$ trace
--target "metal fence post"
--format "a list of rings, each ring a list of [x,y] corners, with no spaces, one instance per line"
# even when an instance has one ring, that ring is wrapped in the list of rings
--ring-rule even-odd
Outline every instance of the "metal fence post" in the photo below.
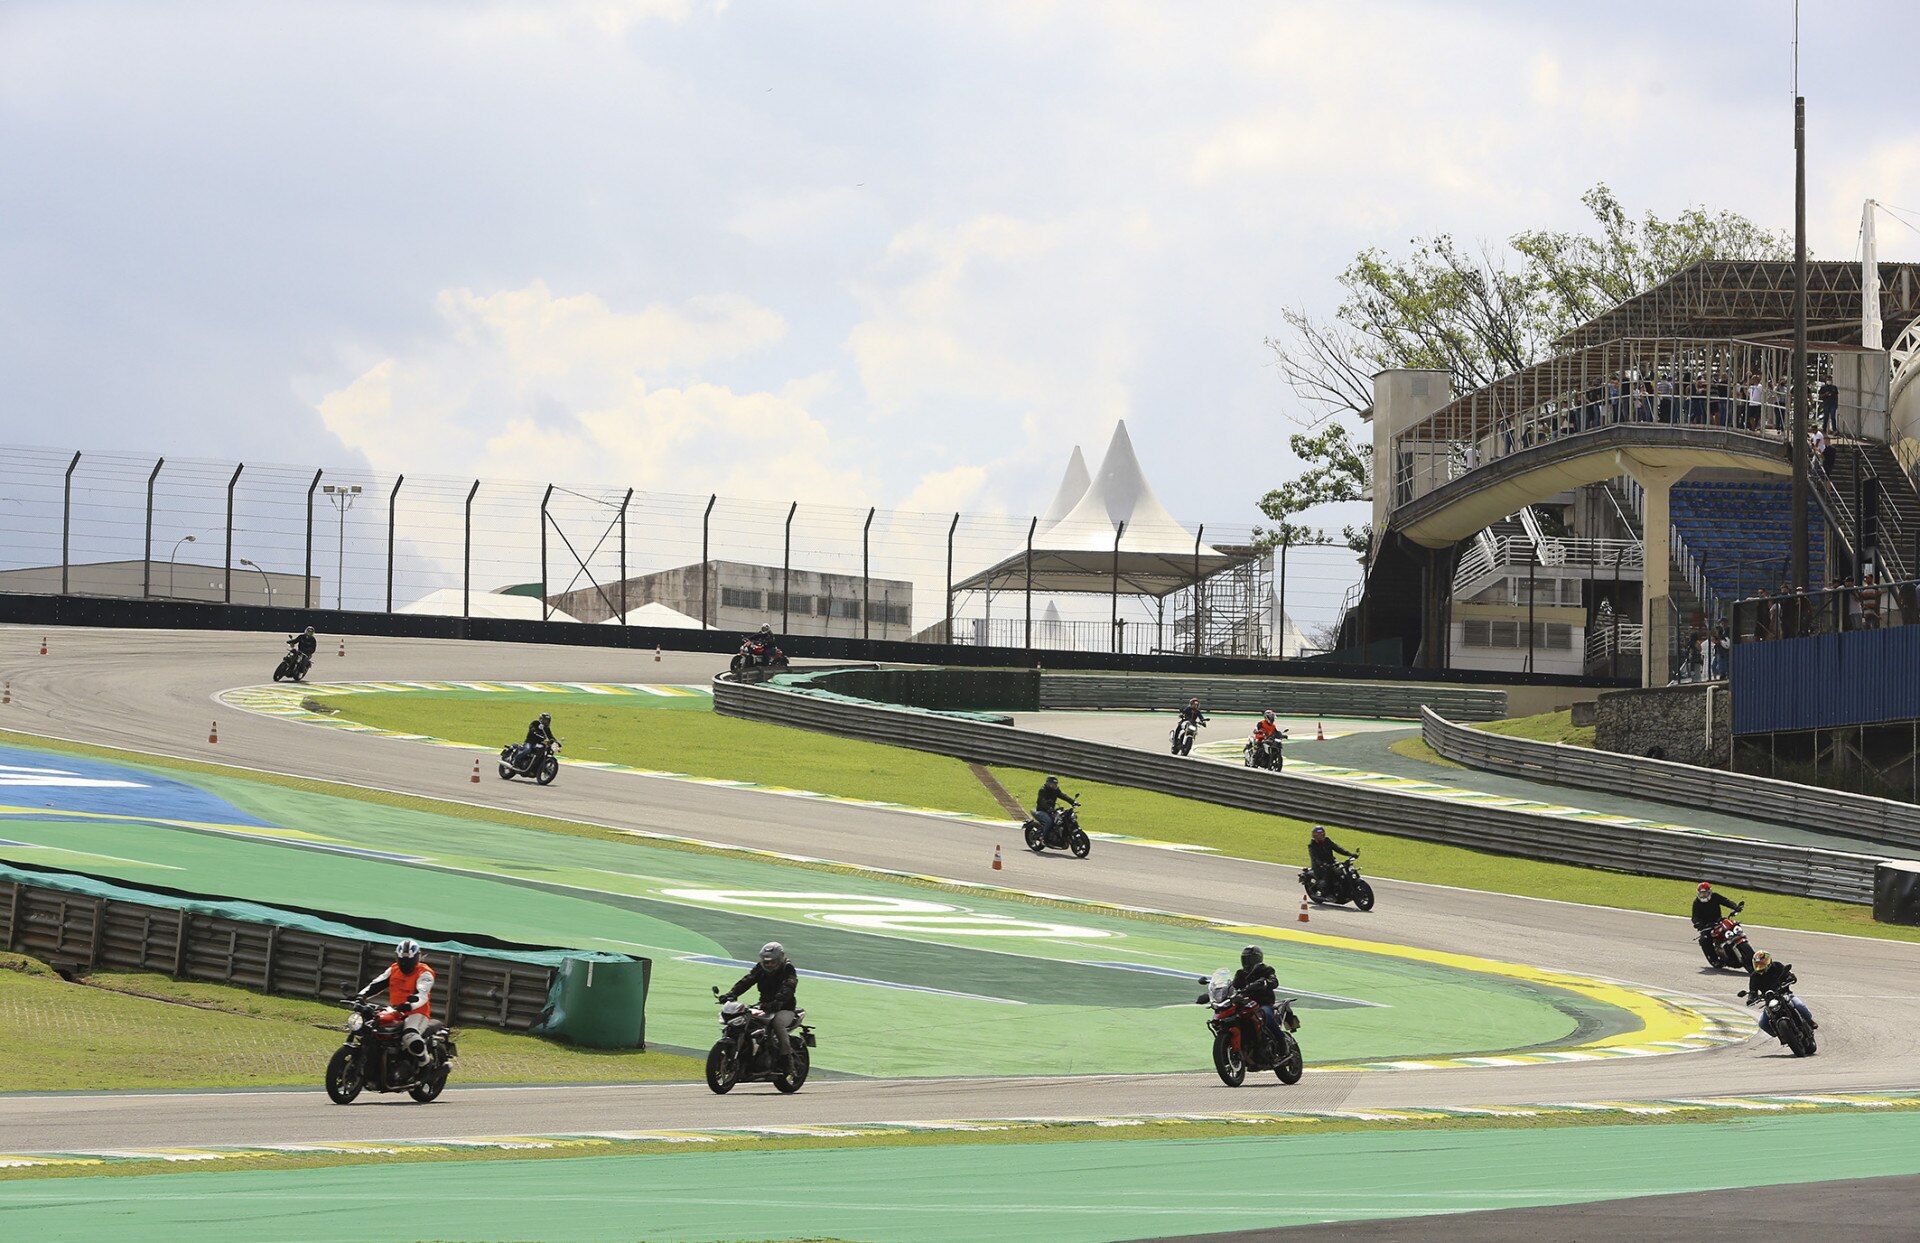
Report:
[[[540,591],[543,621],[548,620],[550,615],[548,602],[547,557],[548,504],[555,487],[550,483],[546,488],[540,507]]]
[[[710,625],[709,601],[709,541],[710,517],[717,499],[717,494],[711,494],[703,515],[701,545],[701,621],[704,628]]]
[[[1200,562],[1200,549],[1204,532],[1204,523],[1196,531],[1193,555],[1192,573],[1194,598],[1193,605],[1194,639],[1193,654],[1197,659],[1202,653],[1202,618]]]
[[[1038,519],[1036,515],[1030,521],[1030,525],[1026,540],[1025,553],[1025,647],[1030,653],[1033,647],[1032,616],[1033,573],[1033,541]]]
[[[620,623],[623,627],[627,625],[628,601],[627,538],[627,516],[634,489],[629,488],[626,492],[620,507],[620,582],[619,593]]]
[[[955,535],[961,516],[957,510],[950,525],[947,541],[945,613],[945,642],[950,645],[955,642],[953,622],[954,601],[953,578],[954,548]],[[1920,544],[1920,528],[1917,528],[1916,541]],[[1920,556],[1916,556],[1916,564],[1920,566]]]
[[[314,526],[314,495],[321,482],[324,469],[316,469],[305,498],[305,577],[303,585],[303,609],[313,608],[313,548]]]
[[[862,606],[863,642],[870,642],[870,623],[871,619],[870,592],[870,528],[878,507],[871,507],[863,525],[862,540]]]
[[[397,497],[404,482],[404,473],[397,477],[389,498],[389,524],[387,548],[386,597],[386,612],[390,615],[393,611],[393,593],[397,522]]]
[[[244,463],[239,463],[230,478],[226,493],[226,532],[223,601],[231,604],[231,582],[233,551],[234,521],[234,495],[238,480],[244,468]]]
[[[1287,567],[1288,553],[1290,546],[1290,531],[1281,544],[1279,562],[1277,616],[1275,620],[1276,638],[1276,656],[1282,659],[1286,657],[1285,648],[1287,619],[1285,609]]]
[[[76,450],[66,470],[63,487],[62,550],[61,595],[69,594],[71,496],[72,492],[72,477],[82,454]]]
[[[787,632],[790,621],[791,527],[797,511],[797,501],[790,503],[790,508],[784,524],[782,578],[782,635]],[[831,629],[831,616],[826,625]]]
[[[147,481],[143,554],[143,597],[151,597],[151,560],[155,487],[157,478],[166,460],[162,457],[156,461]]]
[[[1113,560],[1110,596],[1111,600],[1111,619],[1112,651],[1117,655],[1120,649],[1120,633],[1117,609],[1120,545],[1126,522],[1122,521],[1117,523],[1113,548]]]
[[[471,485],[465,501],[463,528],[463,619],[470,618],[471,570],[472,514],[473,502],[481,482],[477,478]]]

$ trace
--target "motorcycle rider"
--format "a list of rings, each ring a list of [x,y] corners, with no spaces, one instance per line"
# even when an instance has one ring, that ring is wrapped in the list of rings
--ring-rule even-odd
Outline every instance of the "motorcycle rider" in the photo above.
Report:
[[[1048,776],[1039,791],[1036,800],[1034,818],[1041,828],[1044,839],[1051,842],[1053,838],[1057,803],[1063,800],[1070,805],[1077,807],[1077,800],[1065,795],[1060,788],[1058,776]]]
[[[769,623],[764,623],[752,640],[760,648],[754,658],[755,662],[764,666],[772,666],[776,647],[775,636]]]
[[[1703,950],[1710,948],[1710,935],[1722,918],[1719,912],[1723,909],[1736,914],[1742,909],[1742,905],[1714,892],[1710,882],[1703,881],[1698,884],[1691,910],[1691,920],[1698,934]]]
[[[430,995],[436,978],[432,970],[421,960],[421,946],[411,938],[404,938],[395,945],[395,961],[360,990],[357,999],[364,1000],[384,982],[387,987],[389,1009],[402,1019],[401,1047],[424,1068],[430,1058],[423,1031],[431,1019]]]
[[[1270,1035],[1277,1058],[1284,1046],[1275,1006],[1278,981],[1274,969],[1265,963],[1263,952],[1258,946],[1248,945],[1242,949],[1240,970],[1233,976],[1232,987],[1256,1003],[1264,1026]]]
[[[300,658],[298,663],[302,674],[310,666],[317,648],[317,641],[313,626],[307,626],[301,634],[288,637],[287,644],[299,654]]]
[[[1329,837],[1323,826],[1314,826],[1310,835],[1309,850],[1310,867],[1313,875],[1314,884],[1323,895],[1331,895],[1334,887],[1335,854],[1357,859],[1357,853],[1342,848]]]
[[[1209,722],[1201,709],[1199,697],[1193,697],[1185,707],[1180,710],[1173,735],[1177,741],[1184,726],[1189,726],[1194,733]]]
[[[523,747],[523,753],[526,759],[526,770],[531,773],[537,773],[544,762],[554,741],[549,713],[543,712],[530,723]]]
[[[1748,1006],[1755,1004],[1763,991],[1787,989],[1795,980],[1791,965],[1775,961],[1769,952],[1761,951],[1754,956],[1748,987],[1742,995],[1746,997]],[[1808,1006],[1795,995],[1791,995],[1792,1004],[1813,1030],[1819,1026]],[[1759,1029],[1773,1037],[1768,1015],[1763,1011],[1759,1020]]]
[[[722,1002],[732,1001],[749,988],[759,989],[759,1005],[774,1036],[774,1052],[779,1061],[782,1073],[792,1072],[793,1062],[789,1030],[796,1021],[797,999],[797,973],[780,942],[768,942],[760,951],[757,963],[721,997]]]
[[[1271,745],[1274,761],[1273,766],[1277,772],[1282,766],[1281,737],[1282,732],[1277,725],[1274,711],[1270,708],[1264,712],[1262,720],[1256,723],[1251,740],[1256,752],[1264,745]]]

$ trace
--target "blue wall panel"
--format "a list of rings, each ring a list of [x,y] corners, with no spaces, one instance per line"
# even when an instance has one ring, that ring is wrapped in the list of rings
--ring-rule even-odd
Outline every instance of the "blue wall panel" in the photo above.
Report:
[[[1920,625],[1880,630],[1867,630],[1743,644],[1733,648],[1731,678],[1735,734],[1799,730],[1920,718]]]

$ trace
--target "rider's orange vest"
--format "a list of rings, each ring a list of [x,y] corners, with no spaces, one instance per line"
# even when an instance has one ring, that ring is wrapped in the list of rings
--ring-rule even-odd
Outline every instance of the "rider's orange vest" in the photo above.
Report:
[[[1278,727],[1274,723],[1263,720],[1257,723],[1254,729],[1254,738],[1263,741],[1278,733]]]
[[[422,975],[430,972],[423,959],[418,962],[412,972],[404,972],[397,961],[390,966],[388,978],[390,1005],[397,1008],[405,1004],[416,992]],[[431,1017],[430,1001],[419,1006],[415,1012],[425,1017]]]

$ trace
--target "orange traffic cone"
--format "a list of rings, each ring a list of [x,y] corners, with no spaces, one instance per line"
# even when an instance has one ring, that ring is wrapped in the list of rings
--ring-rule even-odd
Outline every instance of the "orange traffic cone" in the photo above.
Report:
[[[1313,740],[1316,742],[1325,742],[1327,739],[1327,728],[1325,723],[1320,721],[1313,722]]]
[[[470,783],[479,784],[481,780],[480,761],[476,758],[470,778]]]
[[[11,704],[10,685],[10,680],[4,684],[4,688],[0,690],[0,704]]]
[[[1003,870],[1003,865],[1000,845],[996,843],[991,866],[992,870]]]
[[[660,662],[662,658],[661,649],[659,645],[656,645],[655,661],[656,663]]]
[[[1309,917],[1309,904],[1307,899],[1303,896],[1297,922],[1305,923],[1310,922]]]
[[[218,744],[217,725],[217,720],[211,723],[208,741],[211,744]]]
[[[38,653],[43,656],[48,654],[48,647],[46,638],[43,636],[42,642]]]
[[[337,655],[340,657],[344,657],[346,653],[345,646],[344,635],[341,635],[339,641],[339,646]]]

